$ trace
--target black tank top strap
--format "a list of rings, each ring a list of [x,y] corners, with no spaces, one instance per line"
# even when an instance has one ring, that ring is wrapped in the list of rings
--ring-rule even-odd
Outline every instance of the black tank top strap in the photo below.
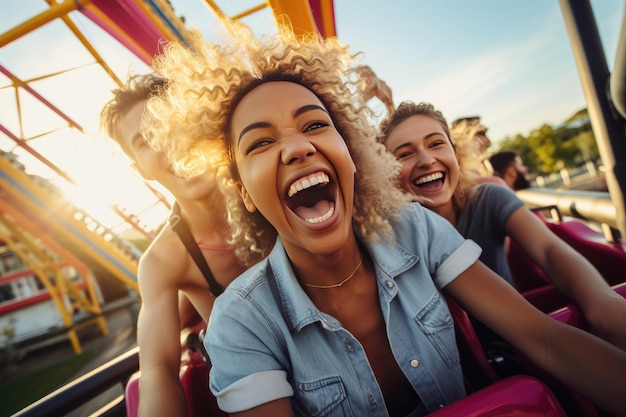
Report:
[[[223,292],[223,288],[221,286],[215,279],[206,261],[202,252],[190,231],[187,225],[182,218],[180,212],[180,206],[176,202],[168,219],[170,226],[177,234],[208,283],[211,293],[215,296],[217,296]]]

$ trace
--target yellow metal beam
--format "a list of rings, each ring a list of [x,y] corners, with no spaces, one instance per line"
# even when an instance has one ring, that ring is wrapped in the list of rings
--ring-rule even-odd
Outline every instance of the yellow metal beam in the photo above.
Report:
[[[307,35],[318,32],[308,0],[268,0],[274,15],[275,21],[279,24],[288,24],[296,35]]]
[[[42,251],[38,250],[25,234],[20,231],[16,225],[3,216],[0,216],[0,222],[8,232],[2,234],[3,228],[0,228],[0,234],[9,246],[35,274],[47,289],[62,318],[64,324],[67,329],[72,329],[72,312],[68,311],[64,302],[67,294],[64,287],[66,281],[61,271],[57,268],[53,264]],[[82,349],[76,333],[72,330],[68,330],[68,335],[76,354],[82,353]],[[54,274],[54,282],[49,278],[48,273]]]
[[[88,257],[133,289],[139,294],[138,283],[133,279],[136,274],[137,259],[125,252],[124,248],[108,242],[100,235],[89,230],[88,225],[85,221],[88,216],[77,216],[76,208],[64,200],[60,200],[33,182],[27,174],[8,163],[4,158],[0,158],[0,168],[23,188],[40,197],[43,206],[39,204],[30,197],[20,192],[11,192],[11,197],[15,199],[25,213],[38,213],[39,218],[45,219],[54,213],[70,223],[75,229],[70,230],[54,219],[49,223],[53,231],[67,240],[68,247],[79,247],[83,249]],[[94,243],[106,249],[106,254],[114,258],[118,265],[114,265],[103,253],[90,246],[84,244],[83,239],[89,237]],[[0,178],[0,185],[10,191],[16,188]],[[133,273],[132,277],[128,275],[127,271]]]
[[[55,19],[63,16],[72,11],[76,10],[84,4],[89,3],[89,0],[66,0],[62,3],[55,4],[48,9],[48,10],[37,15],[0,35],[0,48],[28,33],[50,22]]]
[[[61,314],[67,329],[71,344],[76,354],[81,353],[82,349],[76,331],[80,329],[94,324],[98,325],[103,336],[109,333],[108,327],[100,306],[94,283],[95,278],[87,266],[80,261],[71,253],[51,239],[44,233],[35,236],[36,228],[27,228],[32,225],[21,214],[18,210],[0,200],[0,207],[3,214],[0,214],[0,223],[12,234],[4,237],[7,243],[19,256],[21,249],[17,242],[25,243],[27,251],[33,254],[22,258],[34,271],[38,271],[37,276],[46,275],[44,279],[39,278],[49,290]],[[34,260],[45,257],[33,242],[29,242],[32,238],[28,235],[32,235],[50,250],[62,258],[66,264],[74,267],[85,283],[88,296],[85,296],[75,284],[67,279],[56,262],[47,262],[47,265],[33,264]],[[92,313],[96,317],[78,326],[73,323],[73,311],[66,311],[64,303],[58,304],[56,294],[67,295],[72,302],[72,307]],[[54,283],[48,281],[45,271],[52,272],[55,277]],[[15,220],[20,224],[22,228],[26,227],[26,233],[17,227]],[[55,285],[58,285],[58,291],[52,289]],[[16,233],[18,238],[12,237]],[[0,227],[0,236],[3,231]]]
[[[204,0],[208,7],[221,19],[228,18],[223,12],[219,6],[212,0]]]
[[[78,39],[79,39],[85,47],[91,54],[97,62],[113,80],[119,87],[123,87],[123,82],[117,76],[91,44],[82,33],[70,18],[66,15],[59,16]],[[46,0],[51,8],[57,4],[55,0]]]
[[[233,20],[239,20],[247,16],[257,12],[266,8],[268,7],[267,3],[263,3],[251,8],[238,14],[231,17],[229,17]]]

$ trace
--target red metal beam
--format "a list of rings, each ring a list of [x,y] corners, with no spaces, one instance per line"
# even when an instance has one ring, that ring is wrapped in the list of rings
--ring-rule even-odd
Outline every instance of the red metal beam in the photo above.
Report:
[[[55,106],[36,91],[26,83],[17,77],[7,69],[4,66],[0,65],[0,71],[12,80],[13,84],[24,89],[49,108],[58,115],[69,123],[71,127],[75,128],[84,134],[83,128],[76,122]]]
[[[27,151],[40,161],[50,168],[56,173],[63,178],[72,184],[76,185],[75,181],[67,174],[50,161],[40,154],[34,149],[28,145],[25,141],[19,138],[10,131],[3,125],[0,122],[0,131],[15,142],[21,147]]]
[[[164,31],[155,23],[157,18],[152,19],[139,5],[130,0],[92,0],[89,4],[80,9],[81,12],[141,59],[148,65],[152,64],[152,58],[162,52],[161,43],[170,40],[173,35]]]

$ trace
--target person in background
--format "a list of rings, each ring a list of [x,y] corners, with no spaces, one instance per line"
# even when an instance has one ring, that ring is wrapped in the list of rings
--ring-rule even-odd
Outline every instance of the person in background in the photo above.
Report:
[[[481,124],[480,120],[480,116],[469,116],[456,119],[450,124],[450,130],[453,137],[465,138],[467,144],[462,144],[469,147],[471,142],[477,155],[483,156],[492,143],[491,142],[487,135],[487,127]],[[455,146],[463,146],[459,143],[455,143]]]
[[[528,170],[521,157],[514,151],[502,151],[493,155],[489,158],[489,162],[493,169],[493,175],[502,178],[508,187],[515,191],[525,189],[530,187],[530,183],[527,178]]]
[[[231,283],[215,303],[205,342],[213,363],[209,384],[221,408],[235,416],[300,416],[321,414],[339,416],[423,416],[465,396],[465,389],[451,317],[441,291],[445,288],[459,303],[521,349],[531,359],[576,390],[615,414],[625,414],[626,353],[586,332],[553,320],[530,305],[519,293],[478,260],[480,247],[458,234],[447,220],[415,203],[396,186],[399,165],[376,140],[376,132],[349,49],[336,39],[298,38],[286,28],[262,42],[237,22],[226,23],[225,37],[217,45],[204,42],[197,32],[189,46],[171,42],[155,63],[155,70],[172,80],[167,95],[154,96],[148,103],[150,138],[155,148],[163,147],[180,175],[196,175],[204,171],[206,158],[221,161],[220,176],[235,236],[242,251],[256,250],[269,255]],[[164,139],[176,133],[176,144]]]
[[[626,351],[626,327],[617,325],[626,319],[626,300],[613,291],[595,268],[587,260],[548,229],[511,190],[503,186],[492,184],[475,185],[473,174],[465,170],[450,139],[450,134],[445,117],[429,103],[402,102],[390,117],[381,123],[379,139],[401,164],[400,185],[408,193],[414,196],[423,205],[447,219],[463,236],[476,242],[483,250],[480,260],[514,286],[506,255],[505,238],[510,237],[544,270],[557,288],[571,299],[580,307],[595,333]]]
[[[357,72],[359,76],[363,81],[363,93],[366,99],[377,98],[381,101],[387,110],[387,114],[391,114],[395,108],[394,104],[392,91],[386,82],[379,78],[369,66],[362,65],[357,67]]]
[[[502,179],[492,174],[493,170],[486,157],[486,152],[491,145],[491,141],[487,135],[487,128],[481,124],[479,116],[471,116],[456,119],[452,122],[450,128],[450,136],[460,162],[466,171],[472,171],[475,184],[486,183],[493,183],[503,185],[507,185]]]
[[[196,311],[202,320],[208,321],[216,295],[210,292],[207,280],[188,252],[182,241],[168,222],[140,258],[138,269],[138,279],[142,301],[138,322],[138,339],[140,363],[140,394],[138,416],[187,416],[186,400],[179,379],[181,348],[181,326],[191,325],[189,317],[197,317]],[[165,80],[154,74],[131,76],[124,87],[113,91],[113,97],[104,107],[101,113],[101,122],[109,137],[116,141],[143,178],[158,182],[171,192],[176,201],[175,208],[180,219],[189,229],[207,263],[218,286],[225,288],[234,278],[245,270],[244,264],[235,256],[232,245],[228,242],[229,228],[225,218],[226,209],[224,199],[216,184],[215,172],[209,169],[202,175],[187,179],[175,175],[164,153],[155,151],[146,143],[141,128],[141,122],[146,102],[151,95],[156,95],[165,88]]]

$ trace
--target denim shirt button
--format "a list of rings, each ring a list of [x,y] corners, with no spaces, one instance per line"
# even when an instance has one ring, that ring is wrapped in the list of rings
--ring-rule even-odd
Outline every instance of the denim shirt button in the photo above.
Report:
[[[348,340],[346,343],[346,347],[349,352],[353,352],[354,350],[354,349],[352,345]]]
[[[410,361],[410,366],[414,368],[417,368],[419,365],[419,361],[416,359],[414,359]]]
[[[444,404],[440,404],[439,403],[438,408],[442,409],[440,408],[444,408]]]
[[[394,287],[394,283],[391,281],[387,281],[386,284],[387,287],[390,288],[390,289]]]

